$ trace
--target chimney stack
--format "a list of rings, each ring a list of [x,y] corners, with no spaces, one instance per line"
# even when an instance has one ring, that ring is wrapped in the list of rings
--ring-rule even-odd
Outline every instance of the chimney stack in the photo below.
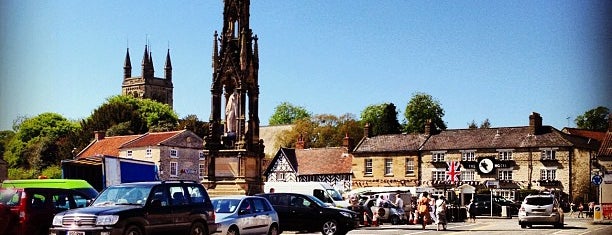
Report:
[[[538,134],[542,127],[542,118],[539,113],[533,112],[532,113],[529,117],[529,129],[531,134],[536,135]]]
[[[103,131],[94,131],[94,136],[95,140],[100,141],[98,140],[103,140],[105,137],[105,132]]]
[[[304,149],[305,145],[302,134],[300,134],[296,143],[296,144],[295,148],[298,149]]]

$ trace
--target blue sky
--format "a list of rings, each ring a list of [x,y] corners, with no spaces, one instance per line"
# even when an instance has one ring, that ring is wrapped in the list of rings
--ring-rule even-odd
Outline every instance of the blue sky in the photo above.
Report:
[[[368,105],[393,102],[401,114],[397,117],[402,123],[404,110],[414,92],[425,92],[438,100],[445,111],[444,119],[449,128],[466,128],[472,120],[479,123],[488,118],[494,127],[526,126],[531,112],[541,113],[544,124],[560,129],[567,126],[574,127],[574,118],[597,106],[612,108],[612,89],[610,58],[612,33],[609,18],[611,6],[608,1],[397,1],[352,0],[334,1],[311,0],[252,0],[250,26],[259,37],[260,67],[260,121],[265,126],[278,103],[288,102],[305,108],[314,114],[359,114]],[[0,130],[11,129],[13,120],[20,116],[34,116],[44,112],[56,112],[72,120],[86,118],[109,97],[120,93],[126,47],[130,49],[134,76],[142,75],[139,66],[147,39],[151,48],[157,76],[162,77],[166,50],[170,49],[173,67],[174,107],[180,118],[193,113],[206,122],[210,114],[211,57],[214,31],[222,28],[222,0],[188,1],[149,1],[3,0],[0,4]]]

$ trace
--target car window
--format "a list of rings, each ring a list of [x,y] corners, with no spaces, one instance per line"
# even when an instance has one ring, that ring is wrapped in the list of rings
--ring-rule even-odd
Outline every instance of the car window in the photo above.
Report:
[[[553,204],[553,198],[551,197],[529,197],[525,199],[525,203],[529,205],[535,205],[540,206],[549,205]]]

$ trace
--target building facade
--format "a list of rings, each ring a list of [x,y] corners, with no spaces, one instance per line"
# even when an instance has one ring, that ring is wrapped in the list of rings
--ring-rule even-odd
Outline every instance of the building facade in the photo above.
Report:
[[[162,78],[154,76],[154,68],[152,54],[147,44],[145,47],[142,63],[142,75],[138,76],[132,77],[132,69],[129,48],[127,50],[124,65],[124,76],[122,86],[122,95],[135,97],[136,98],[149,99],[157,101],[168,105],[172,107],[173,105],[173,94],[172,71],[169,48],[166,57],[164,72],[164,77]]]

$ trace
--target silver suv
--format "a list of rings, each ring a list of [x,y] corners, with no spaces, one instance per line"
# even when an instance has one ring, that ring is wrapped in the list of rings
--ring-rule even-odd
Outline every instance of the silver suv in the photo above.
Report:
[[[560,207],[559,203],[553,195],[549,194],[541,194],[537,195],[530,195],[525,198],[518,213],[519,225],[523,228],[530,227],[535,224],[539,225],[544,224],[554,225],[557,228],[562,228],[564,225],[564,216],[563,211]]]

